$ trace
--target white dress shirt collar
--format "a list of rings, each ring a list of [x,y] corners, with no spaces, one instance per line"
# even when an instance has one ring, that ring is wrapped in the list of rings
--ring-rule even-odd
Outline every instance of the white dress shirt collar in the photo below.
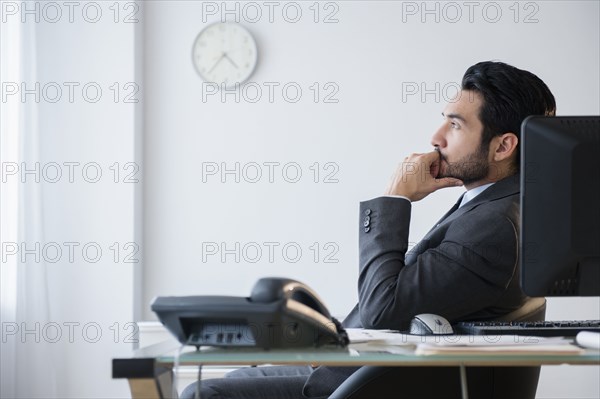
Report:
[[[488,183],[490,184],[485,184],[474,188],[470,190],[466,191],[459,206],[459,208],[475,198],[477,196],[495,183]]]

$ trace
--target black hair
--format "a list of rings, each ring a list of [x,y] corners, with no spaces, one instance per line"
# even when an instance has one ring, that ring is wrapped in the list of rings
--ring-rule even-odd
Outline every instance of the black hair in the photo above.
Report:
[[[547,86],[542,80],[532,73],[501,62],[486,61],[478,63],[468,68],[462,79],[462,89],[479,93],[483,99],[483,103],[479,112],[479,118],[483,125],[481,145],[487,149],[493,137],[509,132],[514,133],[520,139],[520,128],[523,121],[528,115],[555,115],[556,109],[555,98]],[[519,168],[519,144],[517,148],[516,165],[517,171]]]

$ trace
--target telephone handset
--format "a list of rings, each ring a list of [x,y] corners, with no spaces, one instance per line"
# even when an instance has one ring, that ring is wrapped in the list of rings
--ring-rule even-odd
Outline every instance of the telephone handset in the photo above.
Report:
[[[306,285],[297,281],[291,279],[270,277],[271,278],[261,278],[255,283],[250,296],[250,300],[254,302],[260,302],[264,303],[273,302],[279,300],[289,299],[294,300],[309,307],[329,319],[331,318],[329,312],[316,293]]]
[[[345,347],[348,343],[347,334],[339,322],[331,316],[316,293],[307,286],[295,280],[284,278],[269,277],[260,279],[256,282],[249,297],[211,296],[169,297],[157,297],[150,306],[168,330],[175,335],[181,343],[198,347],[203,345],[220,346],[257,346],[265,348],[282,348],[316,346],[331,344]]]

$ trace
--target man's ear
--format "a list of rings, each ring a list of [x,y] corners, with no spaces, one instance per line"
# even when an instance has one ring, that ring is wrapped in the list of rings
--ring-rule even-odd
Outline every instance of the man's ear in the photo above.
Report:
[[[511,132],[507,132],[499,136],[494,137],[493,142],[493,153],[494,161],[499,162],[511,157],[516,151],[519,141],[518,136]]]

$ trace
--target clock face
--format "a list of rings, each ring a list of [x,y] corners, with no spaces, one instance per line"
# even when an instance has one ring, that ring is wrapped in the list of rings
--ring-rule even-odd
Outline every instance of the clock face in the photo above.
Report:
[[[207,82],[212,82],[229,88],[248,79],[252,73],[257,63],[257,49],[255,41],[249,32],[239,24],[229,22],[219,23],[210,24],[198,34],[193,46],[192,56],[195,67],[200,76]]]

